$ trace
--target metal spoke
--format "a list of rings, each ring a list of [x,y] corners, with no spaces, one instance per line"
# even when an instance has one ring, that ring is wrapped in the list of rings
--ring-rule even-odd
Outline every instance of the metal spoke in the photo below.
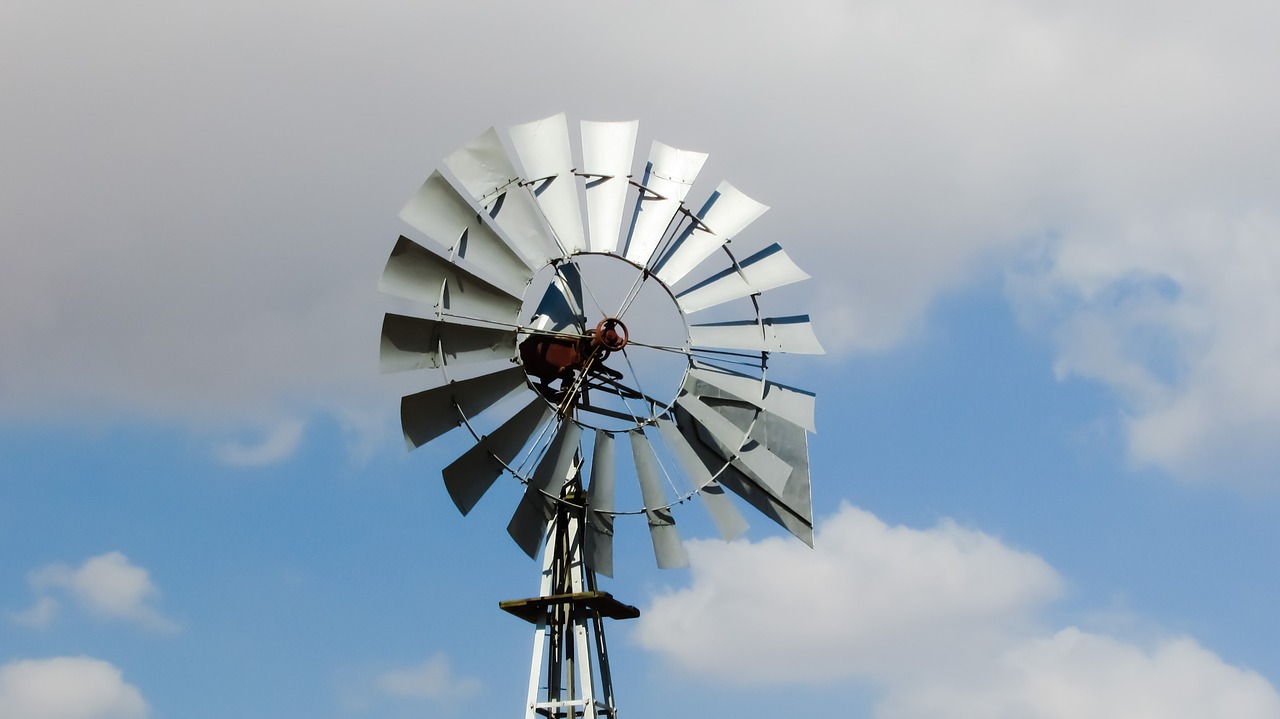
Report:
[[[576,339],[584,339],[590,336],[586,334],[537,329],[529,325],[518,323],[506,322],[462,314],[442,311],[438,313],[441,317],[447,317],[481,323],[514,330],[526,334],[535,334]]]

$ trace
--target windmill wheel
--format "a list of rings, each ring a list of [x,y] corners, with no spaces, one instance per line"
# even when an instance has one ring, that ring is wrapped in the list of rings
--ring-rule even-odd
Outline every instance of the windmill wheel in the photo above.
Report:
[[[688,564],[670,508],[698,495],[723,536],[732,539],[747,528],[725,488],[809,544],[813,539],[806,433],[814,431],[814,396],[765,378],[770,353],[822,354],[807,316],[766,317],[756,299],[767,290],[808,278],[776,244],[739,259],[727,243],[767,209],[723,181],[695,213],[684,202],[707,156],[655,142],[638,180],[631,174],[638,122],[582,122],[580,161],[575,161],[566,117],[559,115],[510,129],[519,171],[492,128],[443,160],[452,181],[436,170],[399,214],[418,237],[400,236],[385,267],[380,290],[422,304],[425,316],[385,315],[381,346],[382,371],[435,370],[435,387],[402,398],[403,433],[411,450],[463,425],[477,442],[443,470],[445,485],[458,508],[466,515],[504,472],[518,478],[525,490],[507,530],[524,552],[536,557],[557,502],[584,500],[564,495],[587,466],[588,566],[611,576],[613,519],[619,515],[645,515],[659,567]],[[625,434],[633,460],[621,466],[638,481],[639,507],[615,507],[616,441]],[[736,320],[694,322],[694,314],[710,314],[739,311]]]

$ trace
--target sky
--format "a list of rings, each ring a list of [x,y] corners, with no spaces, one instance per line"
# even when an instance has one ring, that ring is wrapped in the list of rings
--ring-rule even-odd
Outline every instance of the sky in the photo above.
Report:
[[[692,567],[657,570],[641,525],[620,526],[616,577],[603,587],[644,614],[608,628],[621,714],[774,716],[785,710],[868,718],[1280,717],[1280,584],[1273,566],[1280,538],[1280,116],[1279,5],[1255,0],[1043,3],[1038,0],[646,3],[556,2],[109,2],[9,0],[0,44],[0,716],[27,719],[448,717],[522,712],[532,632],[495,604],[537,593],[537,567],[504,534],[519,485],[503,482],[465,519],[449,501],[438,472],[468,446],[457,432],[407,454],[398,428],[398,397],[430,385],[431,377],[378,374],[380,316],[400,306],[376,290],[382,267],[400,231],[399,209],[446,155],[480,133],[566,112],[571,120],[640,120],[640,140],[710,153],[690,202],[698,205],[723,178],[772,208],[734,241],[753,248],[777,242],[813,278],[763,298],[776,314],[810,313],[827,355],[781,359],[777,376],[818,393],[817,433],[809,437],[817,537],[812,550],[756,514],[745,538],[725,544],[695,507],[677,513]]]

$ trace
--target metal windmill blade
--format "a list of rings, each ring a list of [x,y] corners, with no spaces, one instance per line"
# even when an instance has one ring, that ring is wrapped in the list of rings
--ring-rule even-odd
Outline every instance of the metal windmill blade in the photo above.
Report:
[[[728,244],[769,208],[723,181],[698,205],[685,205],[709,155],[653,142],[644,163],[637,165],[638,122],[583,122],[576,134],[563,114],[513,127],[506,140],[492,128],[447,157],[403,207],[401,216],[414,232],[397,240],[379,285],[383,291],[421,304],[420,316],[385,315],[380,362],[384,372],[423,371],[431,377],[425,389],[401,400],[402,426],[410,450],[463,426],[475,440],[443,469],[444,486],[460,511],[467,515],[508,474],[522,485],[506,530],[529,557],[543,556],[542,594],[537,598],[504,603],[504,608],[539,625],[534,654],[550,651],[546,683],[534,669],[526,716],[566,715],[592,706],[613,716],[601,619],[634,617],[637,612],[596,588],[596,573],[613,575],[615,529],[643,516],[659,567],[688,565],[674,508],[698,496],[724,539],[739,537],[748,528],[735,496],[807,543],[813,543],[807,434],[814,431],[814,394],[765,378],[773,353],[822,354],[807,315],[764,316],[759,309],[764,292],[808,278],[776,243],[738,258]],[[569,642],[595,663],[566,661]],[[592,666],[598,667],[604,692],[597,695]]]

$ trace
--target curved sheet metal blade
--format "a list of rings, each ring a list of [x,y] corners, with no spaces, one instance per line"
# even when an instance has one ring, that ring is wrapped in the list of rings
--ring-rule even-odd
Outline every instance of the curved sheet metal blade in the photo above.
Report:
[[[454,174],[472,198],[482,201],[489,198],[519,179],[518,175],[506,154],[495,129],[491,127],[444,159],[444,163]]]
[[[528,556],[535,558],[541,547],[548,523],[555,514],[555,500],[567,482],[578,470],[576,459],[582,427],[571,421],[565,420],[535,471],[508,526],[508,533]]]
[[[782,286],[809,278],[785,253],[777,243],[739,262],[737,266],[720,272],[680,293],[676,297],[677,302],[687,314],[736,299],[758,294]]]
[[[491,434],[482,436],[478,443],[444,469],[442,475],[447,491],[462,514],[468,514],[506,468],[515,458],[541,425],[552,415],[552,409],[541,397],[537,397],[503,424]]]
[[[699,490],[698,495],[707,509],[722,538],[726,541],[731,541],[745,534],[749,526],[726,493],[718,481],[712,481]]]
[[[463,258],[499,284],[510,289],[523,288],[533,277],[533,269],[522,259],[481,220],[480,216],[463,197],[437,170],[426,181],[400,212],[400,217],[408,224],[459,257]]]
[[[546,454],[530,479],[530,485],[556,497],[575,472],[577,467],[576,456],[579,450],[582,427],[576,423],[568,420],[563,420]]]
[[[383,292],[436,307],[438,311],[484,320],[507,323],[515,323],[522,305],[520,298],[482,279],[463,267],[453,263],[411,240],[401,235],[388,260],[378,288]]]
[[[655,274],[670,287],[676,283],[766,211],[768,207],[748,197],[727,182],[722,182],[697,214],[700,221],[685,229],[661,260],[656,264]]]
[[[388,313],[383,321],[380,352],[380,370],[385,373],[421,369],[438,369],[446,365],[466,364],[514,358],[517,333],[513,330],[465,325]]]
[[[746,456],[745,451],[732,459],[732,465],[799,516],[811,522],[812,514],[806,429],[768,412],[762,412],[709,384],[701,382],[691,374],[688,389],[693,396],[740,430],[748,432],[746,447],[778,459],[787,472],[781,482],[764,482],[751,467],[739,460]],[[703,427],[698,427],[698,434],[707,444],[719,452],[722,448],[709,439]],[[692,416],[695,422],[700,421],[698,417]]]
[[[576,265],[567,262],[559,264],[545,293],[535,312],[533,328],[545,331],[583,333],[586,320],[583,310],[583,294],[581,276]]]
[[[642,180],[644,188],[637,200],[623,256],[637,264],[647,266],[708,156],[704,153],[681,150],[654,141]]]
[[[443,162],[456,177],[475,202],[483,208],[497,227],[502,230],[516,248],[529,262],[531,267],[540,267],[552,259],[563,255],[530,192],[521,185],[519,176],[508,158],[495,130],[491,128],[446,158]]]
[[[592,458],[591,476],[587,503],[589,511],[586,519],[585,550],[585,560],[591,569],[606,576],[613,577],[613,552],[614,518],[611,513],[614,509],[615,483],[615,446],[613,434],[602,430],[597,430]]]
[[[751,440],[765,446],[791,468],[791,474],[784,486],[782,494],[775,497],[797,516],[812,527],[812,507],[810,471],[806,431],[801,427],[765,412],[756,422],[750,434]]]
[[[671,514],[659,474],[657,459],[645,435],[639,430],[631,430],[629,435],[657,564],[661,568],[676,568],[689,566],[688,558]]]
[[[802,483],[798,482],[797,487],[789,490],[795,504],[795,509],[771,495],[748,477],[732,466],[726,466],[718,453],[699,439],[696,424],[690,416],[679,407],[675,409],[676,425],[709,473],[718,471],[717,480],[721,486],[737,494],[758,510],[807,544],[813,547],[813,529],[811,503],[809,496],[808,475],[806,470]]]
[[[440,387],[405,396],[401,403],[402,428],[408,448],[412,450],[438,437],[462,423],[462,416],[473,417],[509,394],[527,386],[526,375],[522,367],[513,367],[502,371],[465,380],[452,381]]]
[[[760,324],[753,320],[747,320],[690,325],[689,330],[689,340],[692,347],[735,349],[802,354],[826,354],[813,332],[808,314],[784,317],[764,318]]]
[[[613,122],[601,122],[583,121],[581,125],[583,157],[582,174],[586,176],[585,192],[588,221],[588,249],[593,252],[613,252],[617,247],[629,184],[639,121]]]
[[[676,457],[687,474],[692,480],[722,538],[726,541],[730,541],[742,535],[748,528],[748,524],[724,493],[723,489],[712,476],[710,470],[700,459],[694,448],[682,434],[673,420],[664,417],[657,420],[657,426],[665,444]]]
[[[701,365],[696,365],[688,371],[691,377],[716,387],[734,397],[751,403],[763,410],[800,426],[811,432],[816,432],[814,419],[815,413],[815,395],[810,392],[718,368]]]
[[[586,249],[577,183],[575,178],[566,116],[562,113],[545,119],[512,127],[509,132],[512,143],[530,181],[536,202],[565,252],[569,254],[580,252]]]
[[[751,421],[759,411],[753,407],[735,407],[719,402],[712,404],[717,399],[701,396],[692,387],[677,397],[676,406],[682,408],[697,425],[698,435],[707,445],[715,449],[722,457],[775,495],[781,497],[787,480],[791,474],[791,468],[767,447],[750,440],[748,433]],[[745,426],[741,426],[733,420],[743,421],[742,409],[746,409]],[[739,410],[736,417],[733,413],[735,409]]]

